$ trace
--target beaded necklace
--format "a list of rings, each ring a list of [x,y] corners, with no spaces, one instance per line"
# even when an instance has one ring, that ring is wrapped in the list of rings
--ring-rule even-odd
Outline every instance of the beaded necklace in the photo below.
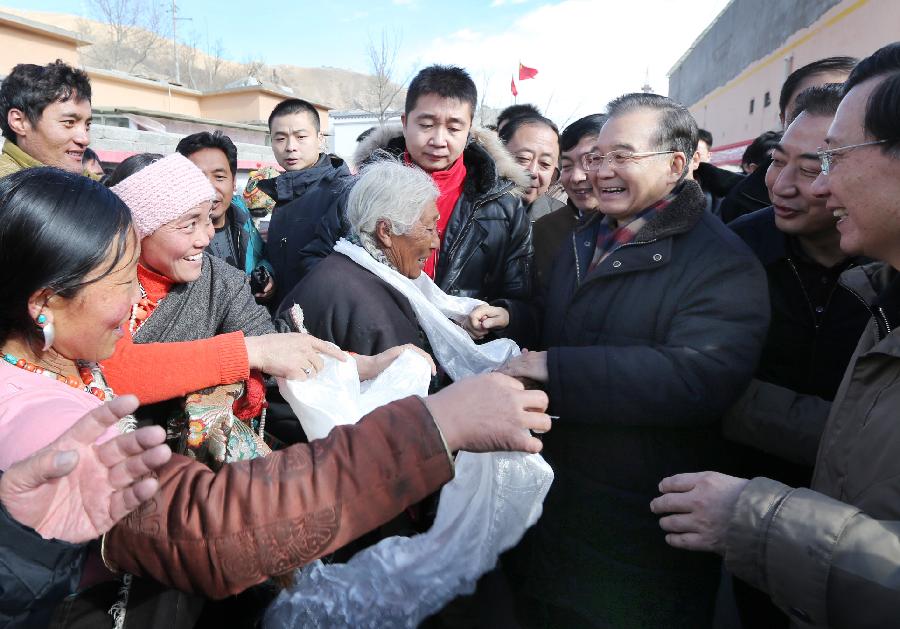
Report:
[[[157,307],[159,302],[150,300],[143,285],[140,281],[138,282],[141,295],[141,299],[132,307],[132,313],[129,322],[129,330],[132,335],[136,332],[137,328],[148,318],[152,311]]]
[[[9,353],[4,353],[3,359],[10,364],[30,372],[50,378],[75,388],[79,388],[93,395],[102,401],[106,400],[107,395],[103,388],[91,385],[95,381],[94,372],[96,365],[85,361],[75,361],[82,382],[73,377],[63,375],[16,357]]]

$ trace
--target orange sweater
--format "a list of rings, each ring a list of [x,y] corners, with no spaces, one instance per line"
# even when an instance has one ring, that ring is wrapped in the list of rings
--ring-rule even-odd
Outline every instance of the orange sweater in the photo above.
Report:
[[[120,340],[112,357],[102,363],[103,371],[108,384],[116,394],[135,394],[143,405],[181,397],[203,388],[247,380],[249,376],[249,365],[243,333],[239,331],[218,335],[212,338],[185,342],[134,344],[127,329],[125,336]]]

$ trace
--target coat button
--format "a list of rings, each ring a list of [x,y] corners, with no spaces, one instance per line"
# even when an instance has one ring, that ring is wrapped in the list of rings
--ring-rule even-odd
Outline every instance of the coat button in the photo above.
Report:
[[[592,243],[588,240],[587,240],[585,241],[584,242],[584,246],[589,247],[591,244]]]
[[[617,260],[613,262],[612,265],[614,268],[618,268],[621,267],[622,263],[620,260]]]
[[[663,257],[661,254],[657,253],[652,256],[653,261],[657,262],[661,261]]]

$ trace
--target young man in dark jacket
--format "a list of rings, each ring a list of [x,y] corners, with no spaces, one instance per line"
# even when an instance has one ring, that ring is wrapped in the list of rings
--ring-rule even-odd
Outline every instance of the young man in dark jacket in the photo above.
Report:
[[[383,127],[375,130],[359,146],[354,159],[355,164],[364,164],[382,151],[430,173],[441,191],[438,203],[440,217],[437,228],[441,244],[424,269],[446,293],[485,300],[506,309],[512,320],[531,296],[531,265],[533,256],[530,223],[521,204],[520,191],[530,182],[525,170],[514,162],[495,134],[473,128],[472,123],[477,101],[476,87],[468,74],[459,67],[431,66],[422,70],[410,83],[401,127]],[[343,234],[333,232],[320,238],[306,253],[321,258],[328,256],[335,241]],[[507,326],[508,321],[490,321],[484,329]]]
[[[720,576],[718,560],[668,549],[646,504],[656,495],[659,471],[684,467],[716,467],[724,460],[718,420],[750,381],[765,337],[769,311],[764,272],[752,252],[706,208],[706,200],[697,183],[684,180],[697,142],[697,124],[686,108],[660,95],[628,94],[611,102],[594,151],[581,157],[599,201],[597,212],[573,232],[556,260],[545,300],[543,351],[530,352],[510,361],[504,372],[544,384],[554,413],[560,418],[544,441],[545,454],[557,474],[527,552],[523,599],[535,607],[529,621],[536,626],[709,628]]]
[[[185,137],[177,144],[176,151],[185,156],[199,168],[209,180],[216,193],[210,214],[215,232],[208,249],[210,253],[250,276],[250,285],[256,297],[261,300],[268,300],[274,292],[275,286],[271,266],[265,258],[265,245],[241,199],[234,196],[235,180],[237,169],[237,150],[230,138],[218,131],[196,133]]]
[[[341,206],[349,189],[352,176],[344,161],[321,150],[323,138],[319,113],[311,103],[300,99],[289,99],[279,103],[273,110],[268,120],[273,152],[277,162],[286,172],[276,178],[259,181],[258,188],[276,201],[269,226],[267,239],[269,258],[274,268],[277,290],[272,306],[277,307],[281,301],[296,285],[311,266],[304,261],[308,256],[302,252],[315,237],[318,229],[334,230],[336,225],[320,225],[331,220],[338,221]],[[328,243],[326,256],[331,251],[334,241]]]

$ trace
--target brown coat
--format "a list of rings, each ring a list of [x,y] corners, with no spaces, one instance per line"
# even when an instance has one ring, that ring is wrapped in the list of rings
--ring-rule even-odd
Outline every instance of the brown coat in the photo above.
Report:
[[[421,399],[412,396],[375,410],[354,426],[338,426],[327,438],[277,451],[265,458],[226,465],[217,473],[185,457],[175,456],[158,474],[161,488],[157,496],[110,531],[104,541],[104,558],[111,569],[150,578],[183,591],[218,598],[236,594],[275,575],[284,574],[329,553],[393,518],[408,506],[423,499],[452,478],[453,468],[439,431]]]
[[[893,627],[900,618],[900,429],[900,330],[885,324],[889,318],[875,300],[895,274],[888,266],[872,265],[847,270],[840,281],[870,307],[874,317],[863,333],[835,398],[818,451],[812,489],[794,489],[770,479],[754,478],[739,496],[726,539],[726,566],[737,576],[771,595],[777,605],[788,612],[796,627]]]

